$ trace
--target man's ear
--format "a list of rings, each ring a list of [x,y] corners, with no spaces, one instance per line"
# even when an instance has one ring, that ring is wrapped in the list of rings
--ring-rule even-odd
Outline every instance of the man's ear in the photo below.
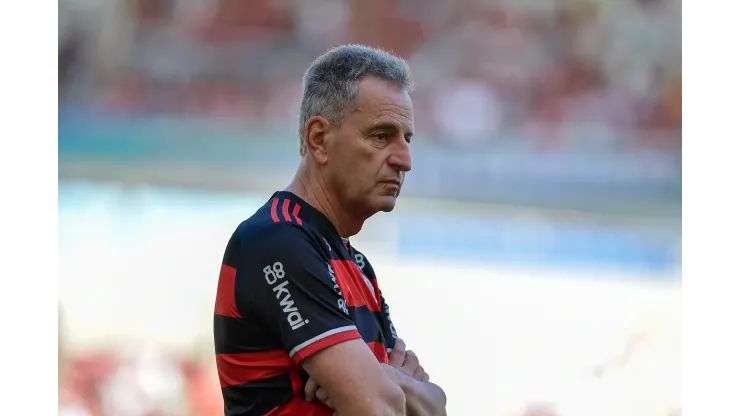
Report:
[[[331,131],[332,125],[326,118],[317,115],[312,117],[307,121],[305,135],[306,138],[307,152],[312,154],[314,158],[319,165],[323,165],[327,163],[328,158],[327,137]]]

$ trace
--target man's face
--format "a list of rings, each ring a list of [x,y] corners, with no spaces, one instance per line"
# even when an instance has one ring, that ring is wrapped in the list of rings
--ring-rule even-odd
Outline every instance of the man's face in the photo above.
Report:
[[[410,143],[414,128],[412,103],[408,93],[385,81],[371,77],[360,80],[357,99],[358,109],[345,116],[340,127],[333,132],[333,138],[327,141],[327,160],[326,171],[328,182],[346,207],[359,211],[366,215],[371,215],[379,211],[392,211],[403,184],[405,173],[411,170]]]

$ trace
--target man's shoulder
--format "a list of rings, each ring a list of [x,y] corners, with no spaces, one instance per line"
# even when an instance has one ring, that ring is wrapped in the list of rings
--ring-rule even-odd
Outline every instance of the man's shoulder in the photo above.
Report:
[[[271,252],[288,252],[297,251],[297,254],[313,251],[323,251],[320,242],[322,237],[308,224],[297,224],[296,222],[274,221],[268,216],[261,215],[258,211],[251,217],[241,222],[235,230],[234,235],[240,246],[247,248],[246,252],[262,253]]]

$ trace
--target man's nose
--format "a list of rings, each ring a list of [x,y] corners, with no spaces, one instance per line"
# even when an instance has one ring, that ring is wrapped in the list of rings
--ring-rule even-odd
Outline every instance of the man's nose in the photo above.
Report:
[[[394,168],[401,172],[407,172],[411,170],[411,163],[410,148],[408,143],[403,139],[394,144],[394,149],[388,160],[389,165]]]

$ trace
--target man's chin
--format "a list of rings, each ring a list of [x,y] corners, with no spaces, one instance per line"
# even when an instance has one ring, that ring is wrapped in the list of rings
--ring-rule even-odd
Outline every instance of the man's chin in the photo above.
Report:
[[[384,197],[382,202],[379,204],[378,211],[383,212],[390,212],[395,208],[396,202],[396,196],[390,196],[390,195]]]

